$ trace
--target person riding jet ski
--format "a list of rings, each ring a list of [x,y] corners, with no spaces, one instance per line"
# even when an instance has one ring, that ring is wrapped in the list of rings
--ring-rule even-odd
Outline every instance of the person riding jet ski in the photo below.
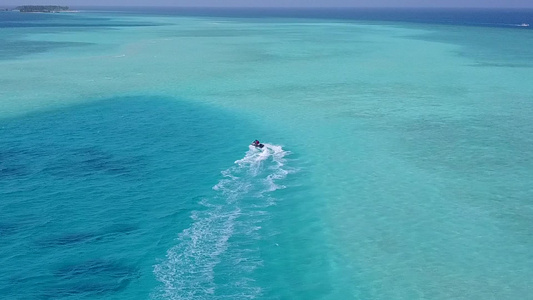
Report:
[[[255,146],[257,148],[262,148],[265,146],[258,141],[259,140],[254,140],[254,142],[252,142],[252,146]]]

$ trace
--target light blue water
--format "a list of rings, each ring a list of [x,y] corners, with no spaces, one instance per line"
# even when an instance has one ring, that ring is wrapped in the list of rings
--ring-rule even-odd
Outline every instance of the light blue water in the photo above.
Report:
[[[533,254],[531,194],[533,85],[531,69],[533,31],[515,26],[531,16],[526,12],[515,12],[489,26],[485,22],[499,14],[450,12],[431,22],[416,12],[357,13],[334,11],[260,11],[91,12],[69,15],[0,13],[0,252],[0,295],[12,299],[527,299],[532,286]],[[256,137],[267,145],[262,152],[247,145]]]

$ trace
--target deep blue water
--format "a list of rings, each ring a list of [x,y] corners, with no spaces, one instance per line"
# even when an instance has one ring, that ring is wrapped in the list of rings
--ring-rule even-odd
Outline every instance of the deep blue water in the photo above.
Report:
[[[85,12],[111,12],[115,14],[145,14],[240,18],[274,18],[331,19],[361,21],[376,21],[399,22],[470,26],[507,27],[519,25],[524,23],[533,25],[533,9],[458,9],[443,8],[439,9],[433,8],[376,8],[189,8],[167,7],[79,7]],[[31,14],[22,14],[14,12],[0,12],[0,27],[63,27],[70,26],[78,27],[143,26],[157,25],[147,22],[132,22],[118,21],[98,15],[98,22],[85,22],[97,18],[84,15],[84,17],[74,16],[67,14]],[[532,29],[531,25],[521,29]]]
[[[443,8],[439,9],[433,8],[315,8],[184,8],[168,7],[164,8],[158,7],[125,7],[101,8],[87,7],[88,10],[99,10],[119,12],[123,13],[195,16],[242,18],[274,18],[331,19],[361,21],[379,21],[437,24],[471,26],[505,27],[514,26],[524,23],[533,24],[533,9],[455,9]]]
[[[247,124],[212,110],[158,97],[138,96],[111,99],[73,107],[11,119],[0,120],[0,252],[0,294],[7,299],[46,299],[106,296],[124,289],[130,284],[143,277],[151,277],[154,258],[145,259],[145,254],[154,249],[163,254],[171,245],[159,241],[171,242],[177,233],[191,222],[190,211],[198,208],[198,198],[209,192],[220,176],[220,172],[242,155],[238,145],[246,144],[249,139],[231,133],[234,127],[250,128]],[[136,295],[147,299],[150,288]]]

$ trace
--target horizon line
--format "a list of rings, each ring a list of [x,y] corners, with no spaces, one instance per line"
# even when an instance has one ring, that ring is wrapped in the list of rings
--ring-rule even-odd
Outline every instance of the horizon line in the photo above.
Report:
[[[268,9],[489,9],[524,9],[533,10],[533,7],[519,7],[515,6],[511,7],[493,7],[471,6],[467,7],[449,6],[432,6],[434,7],[426,6],[215,6],[183,6],[175,5],[177,6],[161,5],[86,5],[76,5],[72,6],[67,4],[55,5],[57,4],[24,4],[20,5],[10,5],[0,6],[6,8],[24,6],[63,6],[85,8],[141,8],[216,8],[239,9],[249,9],[253,8]]]

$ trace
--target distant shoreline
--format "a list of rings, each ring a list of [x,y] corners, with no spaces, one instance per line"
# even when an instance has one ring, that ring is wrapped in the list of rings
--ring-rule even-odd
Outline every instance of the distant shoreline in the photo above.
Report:
[[[31,12],[22,12],[15,10],[11,10],[14,12],[26,13],[31,14],[45,14],[62,13],[78,13],[81,11],[75,10],[62,11],[44,12],[35,11]]]
[[[48,5],[21,5],[23,6],[18,6],[13,9],[13,11],[18,11],[22,13],[52,13],[69,12],[73,12],[68,6]]]

